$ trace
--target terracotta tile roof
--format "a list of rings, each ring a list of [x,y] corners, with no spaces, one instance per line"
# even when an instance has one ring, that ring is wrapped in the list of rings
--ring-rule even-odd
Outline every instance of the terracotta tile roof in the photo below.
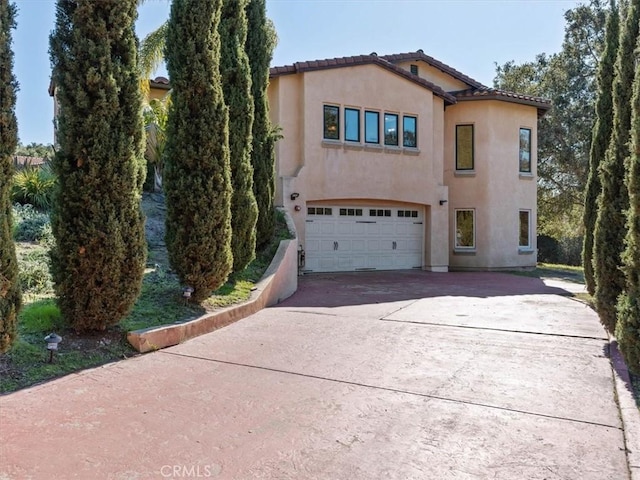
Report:
[[[47,158],[43,157],[22,156],[18,155],[14,155],[13,158],[14,165],[18,168],[22,168],[30,166],[34,167],[43,165],[47,162]]]
[[[446,104],[454,104],[458,101],[477,100],[497,100],[529,105],[537,107],[539,116],[543,115],[551,106],[550,100],[538,97],[510,92],[491,88],[447,65],[425,54],[422,50],[411,52],[379,56],[375,53],[364,55],[309,61],[297,62],[292,65],[278,66],[270,68],[270,76],[274,77],[311,71],[369,64],[376,64],[425,87],[445,100]],[[396,63],[404,61],[418,61],[422,61],[464,83],[468,85],[470,89],[454,92],[446,92],[440,87],[396,65]]]
[[[309,61],[297,62],[292,65],[274,67],[270,69],[270,76],[273,77],[284,75],[300,73],[312,71],[372,64],[377,65],[424,87],[431,91],[437,96],[444,99],[447,104],[453,104],[457,102],[454,96],[446,92],[440,87],[390,62],[383,57],[374,54]]]
[[[497,100],[534,106],[538,108],[538,113],[541,117],[546,111],[550,109],[552,105],[550,100],[543,98],[529,95],[521,94],[493,88],[485,87],[480,89],[474,88],[456,92],[451,92],[459,101],[480,100]]]
[[[149,84],[150,88],[162,89],[166,90],[170,90],[170,83],[168,79],[160,76],[149,80]]]
[[[420,60],[439,70],[468,85],[475,88],[486,88],[483,84],[451,67],[425,54],[423,50],[420,49],[415,52],[410,52],[397,54],[385,55],[380,57],[392,63],[404,61],[415,61]]]

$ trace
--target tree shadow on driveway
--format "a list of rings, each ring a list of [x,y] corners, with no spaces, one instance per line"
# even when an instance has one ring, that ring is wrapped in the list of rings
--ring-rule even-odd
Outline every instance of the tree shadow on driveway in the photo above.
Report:
[[[555,286],[548,286],[539,278],[496,272],[458,272],[438,273],[417,271],[386,271],[324,274],[308,274],[300,277],[297,292],[291,297],[278,304],[276,307],[333,307],[382,303],[448,296],[483,298],[524,295],[553,295],[572,296],[571,291]]]

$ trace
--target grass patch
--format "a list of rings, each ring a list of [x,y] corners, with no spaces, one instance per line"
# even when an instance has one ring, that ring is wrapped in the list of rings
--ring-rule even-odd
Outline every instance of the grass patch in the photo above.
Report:
[[[49,253],[50,238],[46,236],[34,240],[16,243],[24,305],[18,319],[18,339],[7,353],[0,355],[0,394],[10,392],[70,373],[137,355],[125,339],[128,331],[188,321],[211,311],[246,301],[271,262],[281,240],[291,238],[283,215],[279,211],[276,232],[272,240],[245,270],[236,274],[201,305],[187,304],[182,297],[182,287],[177,277],[170,269],[164,244],[164,204],[162,196],[148,196],[143,203],[147,217],[146,231],[149,248],[147,266],[140,295],[131,312],[120,324],[103,332],[77,334],[66,324],[55,303],[49,265]],[[44,337],[54,331],[63,337],[53,363],[49,363]],[[17,223],[22,220],[16,215]]]
[[[528,270],[516,270],[509,272],[516,275],[539,278],[554,278],[581,284],[584,284],[584,275],[582,267],[557,264],[539,263],[536,268]]]

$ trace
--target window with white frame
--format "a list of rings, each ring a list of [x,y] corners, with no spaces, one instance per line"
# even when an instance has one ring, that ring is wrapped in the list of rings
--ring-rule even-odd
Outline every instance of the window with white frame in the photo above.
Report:
[[[475,209],[455,209],[455,249],[475,249]]]
[[[522,173],[532,173],[531,164],[531,129],[527,128],[520,128],[519,133],[519,171]]]
[[[528,210],[519,210],[519,247],[522,249],[531,249],[531,212]]]

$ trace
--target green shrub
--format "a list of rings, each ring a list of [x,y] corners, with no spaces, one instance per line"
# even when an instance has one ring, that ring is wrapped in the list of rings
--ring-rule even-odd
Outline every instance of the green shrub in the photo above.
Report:
[[[20,327],[22,333],[27,334],[38,334],[45,332],[61,331],[64,327],[64,321],[60,312],[53,299],[44,299],[29,304],[24,307],[19,315]]]
[[[19,251],[18,256],[18,261],[20,265],[19,278],[19,284],[24,294],[40,295],[53,294],[53,287],[52,278],[49,269],[49,262],[48,249],[37,247],[32,249]]]
[[[21,205],[16,203],[13,208],[14,222],[14,227],[13,231],[14,239],[18,241],[29,242],[39,242],[49,244],[53,240],[51,229],[49,215],[37,210],[30,204]]]
[[[49,164],[48,163],[40,167],[28,166],[16,172],[13,177],[12,196],[13,202],[25,205],[30,204],[40,210],[48,210],[51,205],[52,194],[55,187],[56,181],[55,176]]]

